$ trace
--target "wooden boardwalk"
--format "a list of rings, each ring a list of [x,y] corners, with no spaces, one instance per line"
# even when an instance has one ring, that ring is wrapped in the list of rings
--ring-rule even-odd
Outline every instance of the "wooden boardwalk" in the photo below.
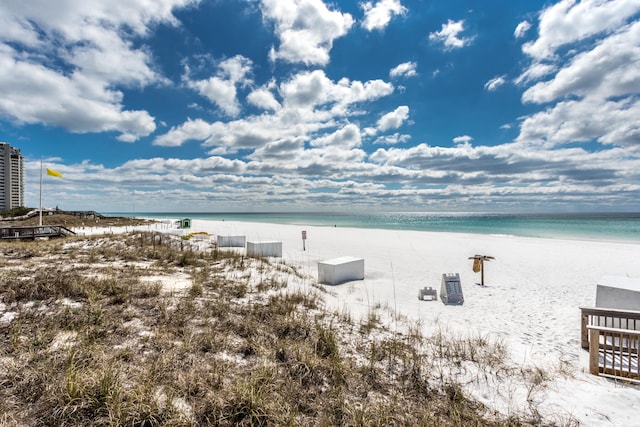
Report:
[[[43,225],[41,226],[6,226],[0,227],[0,239],[7,240],[30,240],[50,238],[71,236],[76,233],[62,225]]]
[[[629,310],[620,310],[590,307],[581,307],[581,347],[589,350],[589,369],[590,373],[633,382],[640,383],[640,367],[638,363],[640,344],[640,312]]]

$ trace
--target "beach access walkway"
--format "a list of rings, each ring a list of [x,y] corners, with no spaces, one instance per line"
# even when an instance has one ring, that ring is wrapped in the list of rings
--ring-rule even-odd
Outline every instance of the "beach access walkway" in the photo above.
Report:
[[[6,226],[0,227],[0,239],[7,240],[33,240],[68,236],[75,235],[76,233],[64,226],[58,225],[43,225],[41,226]]]

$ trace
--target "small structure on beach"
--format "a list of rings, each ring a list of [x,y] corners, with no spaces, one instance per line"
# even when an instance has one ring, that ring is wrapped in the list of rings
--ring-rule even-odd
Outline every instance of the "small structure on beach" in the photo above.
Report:
[[[176,225],[181,229],[187,229],[191,228],[191,219],[189,218],[184,218],[177,221],[176,220]]]
[[[318,262],[318,282],[331,285],[335,285],[354,280],[360,280],[364,279],[364,259],[347,256],[346,256]]]
[[[437,299],[437,291],[431,287],[423,287],[425,288],[419,290],[418,294],[418,298],[421,300],[428,301],[436,301]]]
[[[481,274],[481,281],[480,285],[484,287],[484,261],[489,261],[495,259],[493,256],[481,255],[477,255],[477,254],[472,257],[468,258],[474,260],[473,265],[473,271],[477,273],[478,272],[482,273]]]
[[[633,278],[621,276],[603,276],[598,282],[596,290],[596,307],[601,308],[605,308],[621,310],[631,310],[640,311],[640,278]]]
[[[217,247],[245,247],[246,241],[246,236],[242,235],[217,235]]]
[[[442,275],[442,278],[440,294],[441,299],[445,305],[462,305],[464,302],[462,287],[460,282],[460,278],[458,273],[447,273]]]
[[[246,255],[253,257],[282,257],[282,241],[246,241]]]

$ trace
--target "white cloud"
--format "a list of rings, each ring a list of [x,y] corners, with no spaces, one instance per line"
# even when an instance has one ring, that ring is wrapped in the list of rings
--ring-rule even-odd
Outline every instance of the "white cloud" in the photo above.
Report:
[[[333,82],[328,78],[322,70],[314,70],[316,71],[300,73],[296,75],[288,81],[281,84],[280,91],[286,105],[293,106],[311,107],[324,104],[332,100],[332,96]]]
[[[521,38],[525,36],[528,31],[531,27],[531,25],[527,20],[520,22],[517,26],[514,32],[514,36],[517,38]]]
[[[353,25],[353,19],[350,14],[344,14],[335,10],[331,10],[320,0],[261,0],[261,7],[263,16],[274,23],[276,35],[280,38],[280,44],[278,48],[273,48],[270,53],[270,59],[275,60],[279,59],[293,63],[303,63],[307,65],[326,65],[329,61],[329,53],[333,45],[334,40],[345,35]]]
[[[407,9],[401,4],[400,0],[379,0],[374,6],[372,2],[365,2],[360,4],[365,13],[365,18],[361,25],[369,31],[376,30],[383,30],[389,23],[394,15],[404,15],[407,13]]]
[[[391,135],[384,135],[377,138],[373,143],[377,145],[393,145],[406,142],[411,139],[411,135],[405,134],[395,133]]]
[[[333,96],[335,100],[342,104],[348,104],[371,101],[377,99],[390,95],[394,90],[393,85],[378,79],[367,81],[363,83],[359,81],[352,81],[343,77],[334,87]]]
[[[251,73],[253,64],[251,60],[240,55],[236,55],[219,63],[220,74],[229,80],[244,85],[251,83],[251,80],[247,78],[247,75]]]
[[[537,80],[546,76],[552,73],[557,70],[557,66],[552,64],[535,62],[529,66],[520,76],[515,79],[515,83],[519,85],[528,83]]]
[[[620,96],[631,93],[640,93],[640,74],[637,67],[640,62],[640,46],[638,42],[640,38],[640,21],[626,27],[619,32],[607,37],[590,50],[577,54],[549,81],[539,83],[527,90],[522,97],[525,102],[532,102],[541,103],[548,102],[571,95],[582,97],[589,96],[605,99]]]
[[[637,71],[640,60],[640,21],[625,23],[633,14],[640,12],[640,1],[583,1],[579,3],[572,1],[563,1],[544,10],[540,16],[539,39],[523,46],[523,51],[532,57],[532,64],[515,80],[517,84],[535,83],[523,92],[522,101],[526,103],[550,104],[545,110],[522,118],[521,129],[517,141],[553,147],[568,144],[596,141],[601,143],[628,147],[637,145],[640,133],[638,123],[632,117],[639,112],[640,76]]]
[[[226,147],[225,153],[236,152],[241,149],[261,149],[260,153],[266,155],[275,150],[282,151],[283,147],[313,140],[324,141],[328,130],[338,128],[345,118],[352,116],[359,117],[358,111],[351,111],[352,104],[369,102],[392,93],[394,86],[379,80],[363,82],[344,79],[333,83],[321,69],[310,72],[302,72],[292,76],[289,80],[278,85],[273,81],[251,93],[248,98],[249,102],[268,111],[258,115],[248,116],[227,122],[219,121],[210,124],[201,119],[189,120],[181,125],[172,127],[169,131],[153,140],[155,145],[172,146],[179,146],[190,140],[197,140],[207,147]],[[332,138],[342,137],[343,144],[353,148],[360,145],[360,132],[356,124],[343,127],[343,133],[337,132]],[[388,126],[393,126],[394,122],[400,125],[408,113],[408,107],[399,107],[395,113],[390,113],[383,123]],[[273,90],[277,90],[281,103],[276,100]],[[270,149],[263,148],[268,144]]]
[[[486,82],[484,86],[485,90],[489,91],[490,92],[497,90],[498,88],[506,83],[505,76],[497,76]]]
[[[131,2],[120,0],[96,4],[79,0],[70,0],[63,2],[5,2],[0,5],[0,61],[3,65],[0,81],[0,113],[21,123],[38,123],[65,128],[73,132],[94,132],[113,131],[120,132],[119,140],[132,142],[155,131],[154,119],[145,111],[125,111],[121,103],[123,95],[116,87],[139,86],[165,82],[154,69],[153,60],[143,47],[134,47],[131,40],[142,41],[147,34],[149,26],[159,23],[177,24],[172,10],[194,2],[187,0],[166,0],[155,2]],[[21,47],[26,53],[17,53],[11,45]],[[55,61],[57,66],[48,65]]]
[[[391,78],[398,77],[413,77],[417,75],[416,69],[417,65],[415,62],[406,62],[400,64],[392,69],[389,74]]]
[[[550,146],[554,146],[563,144],[596,140],[604,144],[613,144],[621,146],[637,146],[640,136],[640,123],[637,119],[640,115],[640,102],[635,97],[619,101],[610,101],[604,102],[599,99],[587,98],[579,101],[564,101],[544,111],[532,115],[524,119],[517,140],[523,142],[543,143]]]
[[[189,87],[197,90],[199,94],[205,97],[224,111],[228,116],[237,116],[240,112],[241,108],[237,96],[237,90],[236,86],[246,86],[252,82],[247,76],[251,71],[252,65],[252,61],[240,55],[237,55],[221,62],[218,66],[218,71],[217,75],[204,80],[191,81],[187,83]]]
[[[392,129],[396,129],[400,127],[407,120],[409,112],[409,107],[405,106],[399,106],[392,112],[386,114],[381,117],[378,121],[378,130],[383,132]]]
[[[235,83],[229,80],[224,80],[218,77],[212,77],[207,80],[203,80],[192,82],[188,85],[197,90],[200,95],[204,96],[219,107],[229,116],[235,116],[239,114],[240,110],[240,105],[236,98],[237,94]]]
[[[0,110],[6,115],[13,118],[19,123],[33,124],[38,123],[62,127],[72,132],[80,133],[114,131],[120,132],[119,139],[125,142],[132,142],[153,132],[156,127],[153,117],[145,111],[123,111],[120,101],[122,97],[121,92],[106,89],[101,83],[78,74],[68,77],[41,65],[15,59],[12,51],[0,48],[0,67],[3,71],[0,75]]]
[[[460,136],[453,138],[453,142],[458,145],[463,145],[470,144],[473,139],[472,137],[467,135],[462,135],[464,136]]]
[[[212,133],[212,125],[201,119],[193,120],[189,118],[186,122],[179,126],[174,126],[165,134],[157,137],[154,141],[154,145],[175,147],[180,146],[189,140],[206,140]]]
[[[326,146],[348,148],[346,149],[361,147],[361,138],[360,129],[355,124],[347,124],[342,128],[333,133],[315,139],[310,142],[310,145],[316,147],[322,147]]]
[[[310,72],[303,72],[294,76],[288,81],[280,84],[280,92],[286,106],[312,107],[330,103],[336,103],[342,105],[347,105],[359,102],[365,102],[389,95],[393,92],[394,86],[381,80],[371,80],[366,82],[354,81],[344,78],[334,84],[321,69]]]
[[[248,102],[257,107],[267,110],[278,111],[281,107],[280,103],[277,100],[274,95],[269,89],[265,88],[260,88],[253,91],[248,95],[247,100]]]
[[[473,37],[462,37],[458,36],[464,31],[464,20],[454,21],[449,19],[447,23],[442,25],[442,30],[435,32],[429,34],[429,40],[441,43],[444,45],[445,50],[450,50],[467,46],[473,41]]]
[[[543,10],[539,20],[539,35],[538,39],[523,46],[523,51],[534,58],[541,59],[553,56],[558,48],[596,35],[613,31],[620,27],[630,18],[640,12],[640,2],[636,0],[615,0],[611,1],[593,0],[586,0],[578,2],[574,0],[563,0]]]

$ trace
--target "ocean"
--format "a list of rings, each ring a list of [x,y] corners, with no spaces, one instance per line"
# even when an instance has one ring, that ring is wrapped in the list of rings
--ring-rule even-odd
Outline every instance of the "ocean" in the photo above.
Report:
[[[111,213],[106,215],[114,215],[161,219],[185,218],[211,220],[222,220],[322,226],[327,226],[384,229],[507,235],[527,237],[619,241],[640,243],[640,213],[593,213],[551,214],[488,214],[403,212],[358,214],[344,213],[219,213],[183,212],[167,213],[139,212],[137,213]]]

